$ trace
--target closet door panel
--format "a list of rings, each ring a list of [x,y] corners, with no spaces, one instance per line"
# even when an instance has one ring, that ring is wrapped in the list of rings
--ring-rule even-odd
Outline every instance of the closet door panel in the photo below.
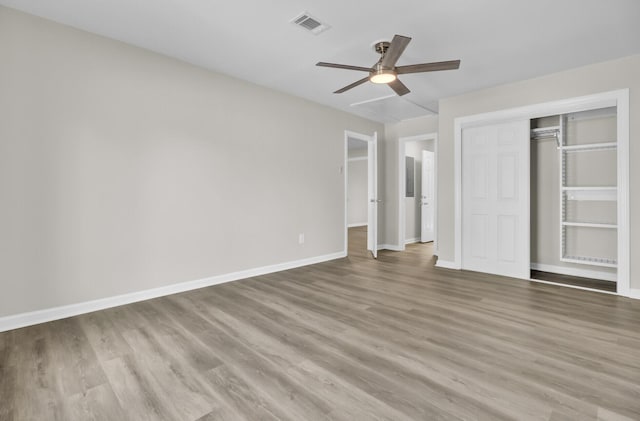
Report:
[[[498,215],[497,220],[498,247],[497,258],[498,262],[511,264],[515,263],[518,255],[517,251],[520,247],[517,234],[518,228],[518,217],[514,215]]]
[[[518,181],[519,174],[517,170],[518,160],[517,154],[500,154],[498,157],[498,200],[518,200]]]
[[[478,155],[474,155],[471,159],[471,167],[472,175],[471,180],[472,184],[471,193],[474,199],[488,199],[488,161],[486,156]]]
[[[487,254],[488,246],[487,242],[489,235],[488,215],[484,214],[472,214],[470,220],[471,225],[470,229],[472,238],[471,239],[471,254],[474,259],[483,260],[487,260]]]
[[[468,135],[465,139],[467,143],[466,152],[463,158],[463,194],[469,206],[463,207],[463,237],[469,240],[463,242],[463,252],[470,269],[485,272],[491,271],[491,267],[494,260],[495,251],[493,246],[496,242],[495,229],[495,214],[491,212],[492,204],[495,200],[495,185],[496,157],[490,152],[493,148],[492,131],[482,128],[469,129]]]
[[[464,269],[529,279],[529,121],[516,122],[463,129],[462,150],[462,265]]]

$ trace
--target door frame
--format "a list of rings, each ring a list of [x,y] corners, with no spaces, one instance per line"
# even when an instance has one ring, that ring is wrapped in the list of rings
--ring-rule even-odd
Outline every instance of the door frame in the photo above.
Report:
[[[406,214],[405,191],[406,183],[405,179],[406,167],[405,157],[406,149],[406,144],[414,141],[433,140],[434,144],[434,198],[435,202],[434,211],[434,228],[433,255],[438,256],[438,159],[438,137],[437,133],[428,133],[412,136],[398,138],[398,195],[397,199],[398,207],[398,251],[405,251],[406,227]]]
[[[374,139],[377,135],[377,131],[369,135],[346,130],[344,132],[344,162],[342,167],[344,176],[344,246],[343,255],[345,258],[348,254],[348,202],[347,204],[348,194],[348,141],[350,138],[367,142],[367,160],[369,160],[371,150],[375,145]],[[367,197],[369,201],[369,186],[376,180],[370,180],[371,176],[367,170]],[[370,222],[368,217],[367,224],[369,230]],[[378,243],[374,246],[378,249]],[[375,230],[379,229],[376,225]],[[377,158],[377,154],[373,155]],[[377,162],[373,164],[377,166]],[[370,206],[368,202],[367,206]]]
[[[617,295],[631,296],[630,283],[630,257],[629,253],[630,241],[629,174],[629,89],[612,91],[548,102],[491,112],[455,118],[454,123],[454,187],[455,191],[454,210],[455,215],[454,224],[454,235],[455,243],[453,268],[462,269],[462,133],[464,128],[507,122],[524,119],[533,119],[551,115],[562,114],[615,106],[617,107],[617,158],[618,208],[617,212],[618,230],[618,242]]]

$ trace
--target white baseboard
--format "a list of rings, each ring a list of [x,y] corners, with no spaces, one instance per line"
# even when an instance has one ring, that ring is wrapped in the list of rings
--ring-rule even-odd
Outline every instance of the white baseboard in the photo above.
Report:
[[[435,265],[436,267],[450,269],[460,270],[461,268],[455,263],[456,262],[443,260],[439,258],[438,259]]]
[[[630,288],[625,295],[626,296],[630,298],[637,299],[639,299],[640,301],[640,289],[636,289]]]
[[[571,268],[559,266],[531,262],[531,269],[535,270],[572,276],[583,277],[615,282],[617,278],[616,274],[607,272],[590,269],[583,269]]]
[[[420,242],[420,238],[413,238],[411,239],[405,239],[405,245],[407,244],[411,244]]]
[[[166,286],[79,303],[8,316],[0,317],[0,332],[65,318],[100,310],[192,290],[256,276],[272,273],[295,268],[342,258],[346,255],[343,251],[336,253],[289,262],[245,270],[226,274],[218,275],[198,280],[179,283]]]
[[[378,250],[383,250],[400,251],[404,251],[404,247],[401,247],[397,245],[389,244],[379,244],[378,246]]]
[[[357,227],[368,226],[368,223],[366,222],[359,222],[361,223],[356,223],[348,224],[348,228],[350,228]]]

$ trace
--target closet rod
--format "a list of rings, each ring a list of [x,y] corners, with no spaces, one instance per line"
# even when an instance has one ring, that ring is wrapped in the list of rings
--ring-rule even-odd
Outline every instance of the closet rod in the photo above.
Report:
[[[560,147],[559,129],[554,128],[552,129],[533,129],[531,132],[531,140],[537,140],[549,138],[555,138],[558,150]]]

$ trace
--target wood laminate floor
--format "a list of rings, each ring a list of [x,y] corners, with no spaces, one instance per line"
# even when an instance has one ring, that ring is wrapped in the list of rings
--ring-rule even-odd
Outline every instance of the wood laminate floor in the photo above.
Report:
[[[472,419],[497,420],[617,420],[640,419],[640,302],[620,297],[474,273],[435,268],[430,245],[415,244],[402,253],[381,251],[377,261],[355,250],[348,258],[147,301],[0,334],[0,420],[449,420]],[[350,236],[351,247],[360,234]]]

